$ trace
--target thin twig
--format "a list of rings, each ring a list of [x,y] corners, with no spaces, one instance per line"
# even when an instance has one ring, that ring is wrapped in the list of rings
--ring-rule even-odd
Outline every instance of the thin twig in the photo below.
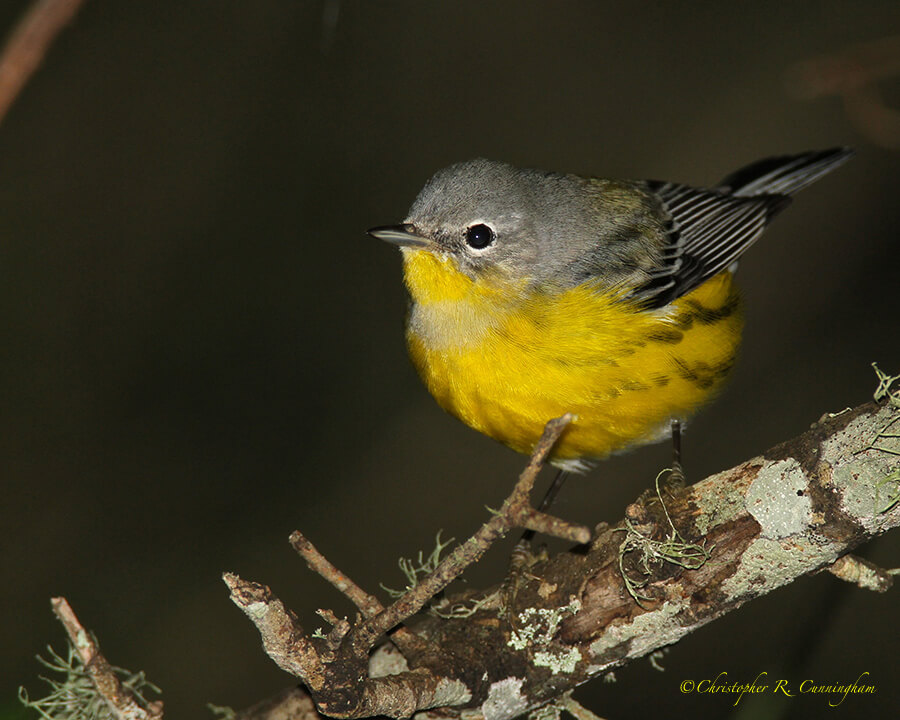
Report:
[[[365,618],[370,618],[383,611],[384,607],[376,597],[366,592],[322,555],[308,539],[300,531],[294,531],[289,538],[291,545],[306,562],[309,568],[326,580],[357,607]],[[408,658],[412,654],[421,653],[426,650],[426,644],[411,631],[403,627],[399,627],[392,633],[391,638]]]
[[[583,543],[590,539],[590,531],[585,527],[573,525],[533,510],[530,505],[530,494],[537,476],[555,444],[573,418],[570,413],[547,423],[544,432],[519,480],[500,510],[465,543],[457,546],[438,566],[434,571],[390,606],[375,616],[350,635],[356,652],[363,652],[371,648],[380,636],[405,619],[416,613],[433,597],[453,581],[469,566],[478,560],[491,545],[506,534],[512,527],[523,526],[559,536],[563,532],[563,538]]]
[[[589,542],[589,529],[534,510],[530,503],[530,494],[537,476],[544,465],[553,447],[574,417],[567,414],[548,422],[526,466],[509,496],[499,511],[467,542],[456,547],[433,571],[386,609],[375,598],[364,591],[329,561],[297,530],[291,535],[290,542],[311,568],[329,582],[359,608],[368,621],[351,633],[354,654],[362,655],[370,649],[381,635],[395,629],[392,638],[404,651],[421,652],[426,649],[420,640],[407,629],[397,627],[402,621],[416,613],[432,598],[482,556],[487,549],[513,527],[523,527],[578,543]]]
[[[892,587],[893,579],[891,572],[853,554],[847,554],[838,559],[835,563],[826,568],[831,574],[840,579],[855,585],[861,588],[884,593]]]
[[[289,538],[290,544],[305,561],[309,567],[327,581],[354,604],[365,617],[370,617],[382,611],[383,607],[377,598],[361,589],[355,582],[337,568],[315,548],[313,544],[299,531],[294,531]]]
[[[155,720],[162,717],[163,705],[158,701],[148,703],[146,710],[141,706],[121,683],[109,663],[101,653],[97,644],[91,635],[80,622],[66,599],[61,597],[51,599],[52,609],[65,628],[71,642],[91,678],[98,693],[103,697],[113,714],[120,720]]]
[[[39,66],[55,38],[65,25],[70,22],[85,0],[40,0],[33,4],[11,34],[0,56],[0,124],[18,94]]]

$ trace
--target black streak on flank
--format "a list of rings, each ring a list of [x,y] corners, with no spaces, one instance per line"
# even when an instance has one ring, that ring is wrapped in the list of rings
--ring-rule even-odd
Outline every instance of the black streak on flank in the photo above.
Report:
[[[670,344],[676,344],[681,342],[684,337],[684,333],[679,330],[672,328],[662,328],[649,333],[646,336],[648,340],[655,342]]]
[[[702,389],[709,389],[728,374],[733,367],[734,359],[730,358],[717,365],[712,366],[701,361],[689,366],[687,362],[674,356],[673,361],[676,367],[677,374],[683,379],[693,383]]]
[[[709,308],[694,300],[690,300],[685,303],[685,308],[674,321],[675,325],[682,329],[689,329],[695,320],[704,325],[711,325],[730,317],[736,313],[740,306],[740,297],[734,292],[723,305],[718,308]]]

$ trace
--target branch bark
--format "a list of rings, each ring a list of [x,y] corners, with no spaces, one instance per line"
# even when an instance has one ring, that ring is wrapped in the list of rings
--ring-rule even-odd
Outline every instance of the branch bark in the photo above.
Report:
[[[626,509],[626,517],[614,526],[600,526],[592,543],[550,558],[532,558],[500,586],[450,599],[450,604],[469,610],[447,618],[431,614],[416,622],[414,633],[430,651],[406,658],[388,641],[368,657],[368,669],[347,661],[348,654],[327,645],[327,639],[307,639],[292,614],[264,587],[229,576],[233,594],[245,593],[240,604],[261,631],[271,656],[271,628],[281,633],[274,646],[302,655],[311,653],[322,672],[314,677],[285,667],[306,684],[320,711],[332,716],[356,718],[379,714],[401,717],[442,705],[434,717],[460,714],[492,720],[507,720],[554,701],[576,686],[678,641],[689,633],[752,600],[810,573],[832,568],[837,577],[883,592],[890,584],[890,575],[868,564],[842,558],[860,544],[900,524],[900,408],[871,403],[823,418],[804,434],[738,466],[708,478],[663,501],[657,494],[647,493]],[[705,562],[682,562],[678,548],[703,549]],[[263,712],[251,709],[237,715],[244,720],[275,717],[270,703]],[[363,622],[345,633],[348,639],[367,625]],[[296,703],[298,689],[286,696]],[[332,690],[340,686],[340,702]]]

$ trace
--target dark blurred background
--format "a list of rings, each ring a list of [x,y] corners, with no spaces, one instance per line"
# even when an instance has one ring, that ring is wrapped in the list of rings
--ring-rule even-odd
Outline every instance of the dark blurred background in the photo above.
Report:
[[[395,559],[432,547],[436,530],[463,539],[506,494],[524,460],[445,416],[422,388],[405,354],[402,328],[405,303],[397,251],[366,236],[366,227],[400,221],[426,177],[447,163],[480,155],[527,166],[617,177],[652,177],[705,185],[762,156],[849,144],[859,151],[849,164],[804,192],[743,261],[740,274],[747,301],[746,348],[728,391],[689,427],[685,453],[690,481],[732,465],[804,430],[822,414],[866,401],[876,385],[870,362],[900,373],[898,314],[899,139],[878,97],[808,96],[809,73],[796,64],[875,41],[899,55],[900,7],[896,0],[810,3],[406,2],[281,0],[176,2],[88,0],[0,127],[0,468],[3,474],[0,513],[0,706],[14,713],[16,686],[40,693],[35,652],[65,644],[48,598],[64,593],[114,663],[141,670],[162,687],[170,717],[204,717],[206,701],[242,708],[292,683],[263,653],[255,630],[230,602],[219,574],[226,569],[268,584],[315,629],[315,608],[351,609],[295,556],[285,540],[296,527],[366,589],[403,584]],[[642,661],[619,672],[617,684],[593,683],[575,696],[605,718],[633,718],[665,710],[667,717],[885,717],[898,706],[896,626],[897,592],[884,596],[844,587],[826,574],[795,583],[690,636],[667,654],[661,674]],[[615,459],[568,485],[557,512],[585,522],[615,519],[670,459],[665,444]],[[680,695],[679,682],[721,673],[745,682],[763,671],[792,681],[849,682],[868,670],[879,694],[849,699],[835,711],[813,696],[782,703]],[[496,582],[508,558],[508,541],[465,576],[475,587]],[[886,566],[900,565],[897,533],[862,548],[862,555]],[[3,0],[0,29],[8,33],[28,2]],[[880,100],[900,108],[900,80],[881,77]]]

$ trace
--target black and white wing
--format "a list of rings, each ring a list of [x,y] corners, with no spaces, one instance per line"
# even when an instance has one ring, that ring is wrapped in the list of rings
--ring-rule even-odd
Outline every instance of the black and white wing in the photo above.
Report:
[[[853,154],[846,147],[828,150],[764,159],[732,173],[713,189],[700,189],[674,183],[651,181],[645,183],[645,188],[656,195],[668,217],[668,238],[656,268],[651,271],[649,280],[629,295],[649,309],[662,307],[697,287],[709,278],[732,265],[757,239],[774,216],[791,202],[789,196],[834,169]]]

